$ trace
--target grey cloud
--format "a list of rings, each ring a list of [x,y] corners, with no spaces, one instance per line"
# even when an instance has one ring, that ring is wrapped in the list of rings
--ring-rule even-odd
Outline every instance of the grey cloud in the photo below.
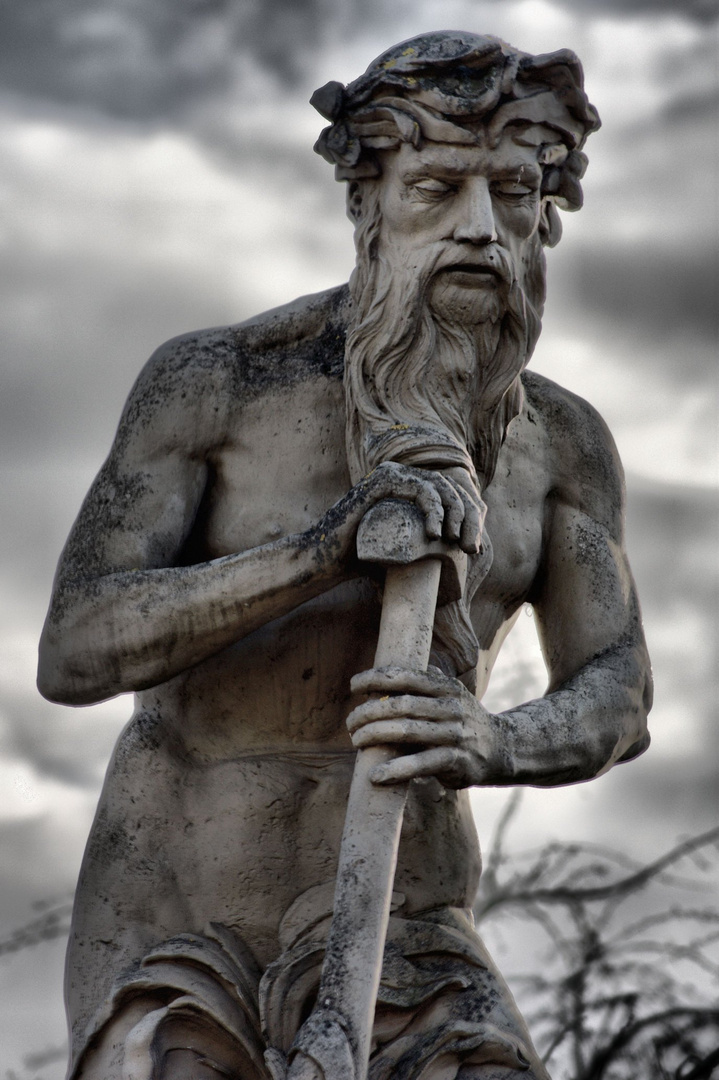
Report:
[[[560,5],[570,10],[574,13],[583,9],[589,13],[601,16],[610,12],[618,16],[629,17],[646,14],[672,14],[701,23],[711,23],[719,14],[719,6],[716,0],[559,0]]]
[[[645,851],[651,851],[656,855],[668,850],[674,843],[690,836],[696,836],[716,825],[716,793],[717,787],[716,764],[709,755],[702,758],[684,756],[678,746],[675,758],[660,757],[651,746],[642,758],[615,767],[620,776],[609,774],[591,782],[591,798],[594,802],[598,832],[604,829],[604,836],[611,836],[611,846],[636,855],[643,861]],[[567,827],[563,822],[558,824],[560,834]]]
[[[4,718],[1,736],[3,754],[30,764],[39,777],[93,792],[97,790],[119,731],[118,724],[83,715],[75,710],[56,707],[42,700],[38,693],[27,687],[12,693],[5,692],[0,698],[0,705]],[[129,703],[126,711],[128,719],[132,710]]]
[[[638,583],[646,611],[654,618],[664,618],[668,609],[678,601],[685,601],[695,606],[710,627],[715,619],[719,568],[716,557],[716,540],[719,533],[719,491],[709,488],[663,484],[631,476],[628,481],[627,528],[628,546],[637,570]]]
[[[710,99],[716,94],[717,82],[716,34],[712,32],[705,32],[700,36],[694,36],[689,42],[673,39],[667,42],[667,47],[658,54],[653,64],[651,73],[657,84],[659,90],[668,89],[679,101],[683,99],[704,98]],[[670,101],[669,112],[673,108]],[[715,9],[719,14],[719,6]]]
[[[7,932],[32,917],[32,904],[52,896],[59,896],[72,892],[75,882],[77,859],[77,843],[72,860],[67,857],[67,852],[57,845],[57,837],[51,835],[47,819],[41,816],[23,820],[0,823],[0,891],[3,897],[2,931]]]
[[[663,113],[664,119],[670,123],[703,122],[714,124],[719,113],[719,90],[713,87],[702,93],[694,93],[678,97],[667,105]]]
[[[17,93],[89,107],[107,115],[133,120],[176,119],[187,105],[225,91],[236,77],[238,60],[247,60],[248,71],[268,72],[284,84],[295,84],[322,38],[337,21],[337,14],[326,0],[152,0],[130,0],[122,5],[109,0],[25,0],[4,7],[0,52],[0,85]],[[248,76],[247,92],[252,98],[252,78]]]
[[[717,258],[712,249],[685,250],[633,242],[619,245],[595,247],[577,259],[575,284],[580,301],[590,312],[611,313],[613,319],[632,321],[653,337],[686,330],[696,335],[711,337],[716,333]],[[684,375],[699,374],[683,368]]]
[[[380,10],[376,0],[341,6],[338,12],[328,0],[238,0],[133,0],[121,5],[108,0],[25,0],[5,8],[0,50],[3,86],[18,91],[69,102],[89,104],[111,115],[139,119],[176,115],[188,101],[223,89],[231,81],[237,56],[250,53],[256,62],[287,84],[296,83],[305,69],[306,59],[339,21],[349,20],[351,24]]]
[[[28,0],[5,8],[1,50],[4,86],[18,91],[76,103],[88,103],[113,115],[143,118],[174,112],[188,97],[220,87],[229,78],[231,50],[237,37],[231,3],[193,0],[156,0],[151,4],[135,2],[121,5],[95,0],[73,0],[59,5],[53,0]]]

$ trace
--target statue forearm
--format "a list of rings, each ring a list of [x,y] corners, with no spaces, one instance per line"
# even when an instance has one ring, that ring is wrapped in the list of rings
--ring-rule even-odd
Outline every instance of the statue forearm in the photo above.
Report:
[[[45,697],[68,704],[89,704],[124,692],[141,690],[170,679],[336,584],[340,578],[335,560],[322,561],[321,545],[308,542],[308,534],[294,535],[242,553],[191,566],[119,572],[86,581],[69,582],[58,589],[41,639],[38,686]]]
[[[497,751],[489,785],[523,784],[537,786],[555,786],[588,780],[608,770],[613,764],[641,753],[650,744],[645,720],[651,704],[651,674],[644,644],[627,643],[616,646],[593,660],[553,692],[493,717],[497,738]]]
[[[479,545],[480,510],[461,489],[439,473],[385,463],[349,491],[312,528],[262,546],[205,563],[188,566],[115,571],[82,578],[63,566],[41,642],[38,686],[46,698],[68,704],[89,704],[124,692],[142,690],[165,682],[353,575],[355,536],[360,520],[372,505],[390,496],[414,501],[425,516],[429,538],[445,536],[475,553]]]

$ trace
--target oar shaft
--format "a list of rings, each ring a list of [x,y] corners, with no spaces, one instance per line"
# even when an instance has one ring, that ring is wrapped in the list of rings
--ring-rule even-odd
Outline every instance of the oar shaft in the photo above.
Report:
[[[372,1026],[382,963],[403,813],[408,789],[407,783],[381,787],[370,782],[371,770],[396,756],[393,750],[383,747],[371,747],[358,752],[349,798],[340,854],[334,909],[335,913],[328,939],[318,1003],[339,1010],[346,1021],[355,1060],[357,1080],[365,1080]],[[418,669],[427,668],[441,567],[439,559],[430,559],[407,566],[389,568],[387,572],[379,638],[375,659],[375,667],[395,666]]]

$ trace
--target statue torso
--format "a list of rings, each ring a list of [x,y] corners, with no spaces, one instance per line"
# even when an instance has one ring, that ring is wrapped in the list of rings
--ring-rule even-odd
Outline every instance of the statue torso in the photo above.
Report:
[[[344,721],[350,708],[350,676],[372,666],[380,609],[380,591],[371,579],[358,576],[305,604],[174,679],[138,696],[137,713],[122,735],[109,771],[79,888],[86,898],[76,925],[78,940],[110,941],[118,926],[127,927],[126,938],[112,947],[130,960],[161,939],[217,921],[236,927],[264,964],[278,954],[278,925],[287,908],[304,890],[333,879],[354,757]],[[322,370],[305,369],[300,379],[277,379],[249,397],[239,394],[228,403],[225,439],[212,454],[209,486],[186,550],[189,563],[246,550],[309,528],[351,486],[345,460],[341,341],[333,361]],[[528,597],[541,560],[545,501],[551,484],[546,433],[530,402],[511,428],[492,484],[485,493],[495,561],[473,604],[472,616],[482,649],[480,693],[515,612]],[[405,821],[396,884],[408,913],[446,905],[467,906],[473,901],[481,863],[467,793],[446,791],[436,780],[413,783]],[[94,993],[81,952],[70,952],[70,996]],[[105,983],[119,961],[113,950],[98,963]]]

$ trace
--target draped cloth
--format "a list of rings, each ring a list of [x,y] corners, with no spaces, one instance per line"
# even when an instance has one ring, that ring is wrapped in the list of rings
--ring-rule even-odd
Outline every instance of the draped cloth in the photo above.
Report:
[[[85,1046],[67,1080],[176,1080],[173,1064],[179,1050],[192,1061],[192,1079],[282,1080],[297,1031],[314,1007],[324,955],[324,943],[331,916],[332,882],[305,892],[288,910],[280,930],[281,955],[262,972],[246,943],[231,928],[214,923],[202,934],[181,934],[157,946],[117,980],[108,1000],[101,1005],[86,1034]],[[511,995],[473,927],[470,911],[445,907],[409,919],[399,914],[404,897],[394,894],[374,1024],[368,1080],[549,1080]],[[346,1077],[327,1076],[325,1080],[351,1080],[350,1061]]]

